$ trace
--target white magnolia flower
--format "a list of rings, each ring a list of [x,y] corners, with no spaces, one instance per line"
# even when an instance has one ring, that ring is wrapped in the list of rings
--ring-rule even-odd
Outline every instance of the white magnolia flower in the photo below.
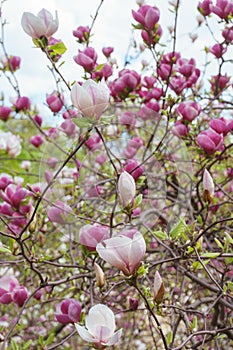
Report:
[[[122,328],[116,332],[115,331],[116,326],[115,322],[115,318],[113,313],[111,309],[110,309],[105,305],[101,304],[97,304],[90,309],[88,314],[85,320],[85,327],[80,325],[76,323],[75,326],[80,336],[86,341],[95,344],[95,346],[111,346],[119,342],[122,332]]]

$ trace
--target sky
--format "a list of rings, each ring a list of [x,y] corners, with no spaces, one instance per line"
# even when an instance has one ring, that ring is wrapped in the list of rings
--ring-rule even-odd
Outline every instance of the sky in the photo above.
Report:
[[[5,43],[8,54],[13,54],[21,57],[21,67],[17,74],[20,86],[21,94],[32,98],[32,102],[39,103],[40,107],[44,112],[49,113],[48,108],[43,105],[46,97],[46,93],[51,93],[55,88],[55,82],[48,68],[48,62],[45,56],[39,49],[35,48],[30,38],[23,30],[21,26],[21,18],[24,11],[31,12],[36,14],[44,7],[54,15],[57,9],[59,21],[59,30],[53,35],[57,39],[61,39],[65,44],[67,48],[67,52],[63,55],[64,64],[61,69],[63,76],[69,81],[80,80],[82,73],[82,69],[74,62],[73,58],[83,46],[78,44],[72,34],[72,31],[81,25],[90,25],[100,1],[96,0],[42,0],[38,1],[34,0],[8,0],[4,2],[2,12],[4,17],[8,23],[5,27]],[[123,68],[124,59],[132,36],[132,23],[135,23],[131,13],[132,9],[137,10],[138,6],[135,0],[104,0],[104,1],[94,26],[93,34],[91,45],[97,50],[99,58],[98,63],[105,62],[101,52],[102,47],[107,46],[114,46],[114,51],[113,55],[117,60],[119,68]],[[181,0],[181,5],[178,23],[178,41],[177,50],[181,52],[182,56],[188,58],[195,57],[198,64],[202,63],[204,58],[203,45],[215,44],[209,34],[203,29],[197,29],[197,22],[196,17],[198,13],[196,9],[198,2],[197,0]],[[174,24],[174,14],[170,11],[171,7],[168,0],[149,0],[145,3],[152,5],[156,5],[160,10],[160,23],[163,29],[163,34],[162,38],[165,43],[169,36],[167,26]],[[13,97],[15,94],[4,80],[4,86],[0,86],[0,90],[6,91],[6,94]],[[193,44],[189,37],[189,33],[203,33]],[[145,53],[147,60],[152,60],[150,55]],[[131,68],[137,67],[133,60]],[[171,46],[168,42],[168,47],[172,50]]]

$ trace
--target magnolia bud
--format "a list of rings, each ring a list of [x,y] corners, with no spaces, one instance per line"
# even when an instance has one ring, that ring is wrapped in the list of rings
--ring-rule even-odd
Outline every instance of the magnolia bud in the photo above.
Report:
[[[154,279],[154,301],[158,304],[162,302],[164,295],[165,291],[164,284],[160,275],[158,271],[156,271]]]
[[[94,263],[94,267],[96,275],[96,285],[101,288],[102,287],[104,286],[105,282],[105,275],[101,267],[96,263]]]
[[[123,171],[120,176],[118,182],[118,189],[121,200],[124,208],[128,205],[132,205],[134,198],[136,190],[135,181],[133,177],[126,171]]]
[[[203,194],[203,198],[204,202],[212,203],[212,198],[214,195],[214,183],[212,178],[209,172],[205,169],[203,177],[203,187],[204,191]]]

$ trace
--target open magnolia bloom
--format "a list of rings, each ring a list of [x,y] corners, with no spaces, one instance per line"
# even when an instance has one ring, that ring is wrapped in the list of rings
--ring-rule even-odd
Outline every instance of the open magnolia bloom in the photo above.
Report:
[[[106,346],[110,346],[114,345],[118,342],[120,338],[122,333],[122,328],[116,332],[115,331],[116,326],[115,322],[115,318],[113,313],[111,309],[110,309],[105,305],[101,304],[97,304],[90,309],[88,314],[85,319],[85,327],[80,325],[76,323],[75,326],[81,338],[88,342],[92,343],[97,348],[103,348]]]
[[[104,81],[97,83],[91,79],[87,79],[81,86],[78,82],[72,87],[71,94],[71,99],[74,106],[77,107],[84,117],[94,118],[98,120],[108,105],[110,93],[109,89]]]
[[[38,14],[37,16],[29,12],[24,12],[22,18],[21,22],[23,30],[30,36],[35,39],[36,38],[40,38],[43,36],[48,37],[46,38],[50,37],[57,31],[59,22],[58,23],[57,11],[54,19],[51,13],[47,10],[43,8]]]
[[[133,275],[136,271],[139,265],[145,254],[146,250],[146,244],[144,238],[140,232],[136,231],[133,235],[133,237],[128,237],[122,234],[118,236],[107,239],[100,243],[98,243],[96,249],[100,257],[111,265],[119,269],[127,276]]]

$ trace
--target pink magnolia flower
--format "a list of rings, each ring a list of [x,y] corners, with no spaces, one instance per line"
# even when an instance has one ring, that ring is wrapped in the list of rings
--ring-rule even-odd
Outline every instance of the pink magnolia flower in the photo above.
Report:
[[[159,24],[157,29],[152,32],[154,33],[148,33],[148,31],[146,30],[142,30],[141,35],[142,38],[145,44],[150,47],[152,46],[153,47],[158,43],[162,35],[163,31],[162,32],[162,28]]]
[[[51,94],[47,94],[46,97],[46,101],[48,105],[52,112],[56,113],[60,111],[62,108],[64,104],[64,96],[60,93],[54,90]]]
[[[94,151],[100,148],[101,148],[101,140],[100,136],[96,133],[91,133],[91,134],[85,143],[85,146],[87,146],[89,150]]]
[[[100,70],[98,69],[93,72],[92,71],[91,78],[93,79],[97,81],[98,81],[104,78],[106,81],[113,73],[112,67],[107,63],[106,62]]]
[[[143,143],[143,141],[140,137],[137,136],[133,137],[133,138],[129,140],[128,144],[129,146],[134,148],[138,150],[138,149],[142,147]]]
[[[95,224],[92,225],[88,224],[89,225],[85,225],[80,229],[79,236],[79,240],[80,244],[84,245],[91,251],[96,249],[97,244],[110,237],[110,233],[109,232],[108,227]]]
[[[0,119],[5,122],[6,121],[9,119],[10,115],[10,114],[12,111],[13,110],[9,107],[5,106],[0,106]]]
[[[231,15],[233,15],[233,2],[228,0],[217,0],[215,6],[211,4],[210,4],[209,8],[210,7],[211,12],[215,14],[222,19],[228,20],[228,16]]]
[[[134,179],[136,181],[138,180],[140,176],[144,173],[145,169],[144,165],[139,166],[139,162],[138,161],[134,159],[129,159],[131,160],[128,160],[124,168],[125,171],[131,174],[131,175]]]
[[[130,130],[134,129],[136,123],[136,119],[133,113],[129,111],[125,111],[124,113],[119,116],[120,122],[120,124],[126,126],[128,130]]]
[[[188,101],[186,102],[181,102],[178,107],[177,110],[178,113],[182,116],[183,120],[187,120],[187,121],[191,122],[200,114],[201,110],[201,108],[197,102],[193,101]]]
[[[199,145],[199,146],[203,148],[206,153],[211,154],[215,153],[218,150],[223,146],[223,138],[222,134],[220,134],[216,133],[213,129],[210,129],[203,131],[199,134],[197,138],[197,142]]]
[[[136,191],[136,188],[135,181],[132,175],[130,175],[127,171],[123,171],[119,177],[117,186],[118,188],[119,195],[124,208],[129,205],[131,206],[133,203]]]
[[[59,23],[58,21],[57,12],[55,14],[55,19],[53,19],[52,14],[48,11],[46,9],[42,9],[38,14],[37,16],[29,12],[24,12],[21,20],[21,24],[23,28],[23,29],[27,34],[33,38],[40,38],[44,36],[48,38],[49,37],[51,36],[57,31]]]
[[[196,66],[196,62],[195,59],[191,58],[192,59],[187,59],[179,58],[177,61],[175,66],[179,73],[180,73],[187,78],[189,78],[195,70]]]
[[[99,163],[97,164],[102,165],[106,162],[107,158],[105,154],[103,153],[99,155],[95,158],[96,163]]]
[[[12,292],[12,299],[14,303],[20,307],[23,306],[24,303],[28,297],[28,292],[26,287],[22,286],[15,286]]]
[[[54,206],[50,207],[48,210],[47,214],[50,221],[53,222],[63,225],[65,225],[66,221],[65,220],[67,216],[73,212],[71,207],[65,203],[61,201],[57,201]]]
[[[62,126],[60,126],[63,132],[69,137],[73,137],[75,136],[77,132],[77,128],[75,123],[70,119],[66,119],[61,125]]]
[[[160,106],[158,102],[156,102],[150,101],[141,106],[141,107],[137,114],[141,119],[146,120],[151,120],[155,119],[159,116],[158,112],[160,111]]]
[[[14,72],[15,71],[20,68],[21,58],[17,56],[11,56],[13,55],[8,56],[4,55],[0,57],[0,61],[2,65],[5,70],[10,70]]]
[[[76,118],[78,114],[77,110],[71,109],[68,110],[64,112],[63,112],[62,116],[65,120],[66,119]]]
[[[98,57],[96,52],[94,48],[90,47],[88,47],[83,50],[82,52],[80,49],[78,55],[74,56],[74,60],[78,65],[82,66],[85,70],[85,71],[90,72],[95,68],[97,59]]]
[[[176,136],[180,138],[183,137],[187,136],[188,132],[188,129],[186,125],[179,121],[176,121],[171,131],[172,131],[172,133]]]
[[[227,86],[230,80],[230,76],[229,78],[226,74],[224,75],[216,75],[211,78],[210,82],[212,91],[213,91],[214,95],[218,94],[224,90]]]
[[[116,326],[115,322],[115,318],[113,312],[105,305],[101,304],[97,304],[90,309],[88,314],[85,319],[85,326],[80,326],[79,324],[75,324],[76,329],[81,338],[88,342],[93,343],[96,348],[103,348],[107,346],[112,346],[119,342],[122,332],[122,328],[116,332],[115,331]]]
[[[136,154],[137,153],[137,149],[133,147],[127,146],[123,151],[124,156],[128,159],[129,159],[133,158]]]
[[[56,166],[58,162],[58,159],[54,157],[49,157],[47,161],[47,164],[50,168],[54,169]]]
[[[226,54],[227,48],[228,47],[224,47],[222,44],[216,43],[216,44],[212,46],[209,50],[209,52],[211,52],[216,58],[220,58],[222,57],[225,52]]]
[[[29,110],[30,106],[30,101],[28,97],[24,96],[20,97],[18,97],[15,102],[14,105],[17,112],[21,111],[22,110]]]
[[[154,87],[152,89],[146,92],[141,90],[141,94],[142,92],[144,96],[140,96],[144,98],[145,103],[151,102],[151,104],[147,105],[148,107],[157,111],[159,111],[160,108],[156,107],[157,108],[154,108],[154,104],[153,99],[159,101],[163,94],[163,92],[162,88]]]
[[[151,75],[152,76],[146,76],[143,78],[143,82],[142,85],[148,89],[149,89],[153,88],[155,83],[157,82],[157,78],[155,76]]]
[[[42,125],[43,120],[41,116],[37,115],[36,114],[33,118],[33,119],[37,126],[38,125],[40,128]]]
[[[64,300],[60,303],[56,305],[56,312],[55,317],[58,322],[65,325],[69,323],[72,323],[79,322],[81,313],[81,305],[76,299],[70,298]]]
[[[203,16],[208,16],[211,12],[210,5],[212,5],[212,0],[205,0],[203,1],[198,3],[198,9]]]
[[[228,132],[230,132],[233,128],[233,119],[226,119],[223,117],[216,119],[212,119],[210,122],[210,127],[218,133],[221,134],[223,134],[223,136],[226,136]]]
[[[161,79],[166,80],[167,80],[169,76],[171,73],[171,69],[170,64],[166,63],[163,63],[161,62],[158,67],[157,70],[157,72]]]
[[[11,175],[3,173],[0,176],[0,190],[5,190],[5,189],[9,184],[13,184],[14,182]]]
[[[11,301],[12,303],[12,292],[15,287],[19,286],[19,283],[17,279],[12,275],[7,275],[0,278],[0,303],[5,304],[9,304]]]
[[[22,186],[21,185],[9,184],[5,189],[4,193],[2,190],[0,193],[1,198],[12,206],[16,208],[18,208],[21,204],[26,198],[26,197],[29,193],[26,189],[22,188]]]
[[[12,71],[15,71],[20,68],[21,58],[17,56],[13,56],[9,58],[9,64]]]
[[[233,40],[233,25],[232,27],[228,28],[230,27],[225,28],[222,32],[222,36],[223,36],[227,44],[228,42],[228,44],[231,43]]]
[[[145,255],[146,249],[146,244],[144,239],[141,233],[137,231],[134,234],[132,238],[124,235],[121,235],[107,239],[97,245],[96,249],[100,257],[111,265],[117,268],[123,272],[127,276],[133,275],[136,271]]]
[[[71,94],[71,99],[74,106],[77,107],[84,117],[94,118],[94,119],[98,120],[108,105],[110,92],[104,80],[98,83],[90,79],[87,80],[81,85],[77,83],[72,87]]]
[[[102,48],[102,51],[105,56],[105,57],[109,58],[111,54],[114,50],[114,48],[112,47],[106,47]]]
[[[117,100],[121,100],[127,98],[129,94],[138,88],[141,80],[140,76],[136,71],[127,69],[124,69],[119,72],[119,77],[113,81],[110,85],[111,95]]]
[[[132,9],[132,14],[135,20],[142,25],[142,29],[143,28],[150,31],[150,30],[154,30],[155,26],[159,20],[160,16],[160,14],[159,9],[155,6],[153,7],[148,5],[144,5],[140,7],[137,12],[133,10]]]
[[[30,138],[30,143],[37,148],[41,146],[43,144],[44,140],[42,136],[40,135],[35,135]]]
[[[90,30],[89,26],[81,26],[77,27],[74,31],[73,29],[73,37],[74,35],[77,39],[78,37],[78,42],[80,43],[84,43],[88,41],[89,37]]]

